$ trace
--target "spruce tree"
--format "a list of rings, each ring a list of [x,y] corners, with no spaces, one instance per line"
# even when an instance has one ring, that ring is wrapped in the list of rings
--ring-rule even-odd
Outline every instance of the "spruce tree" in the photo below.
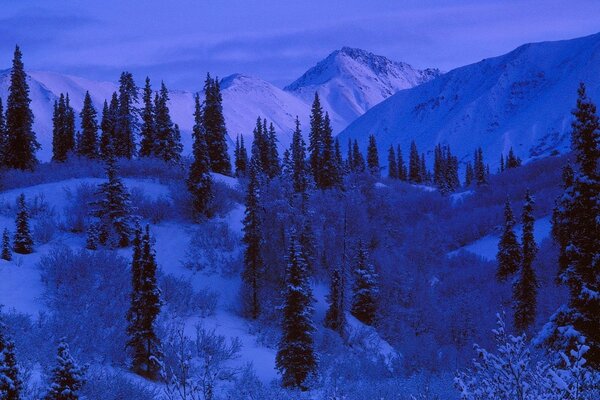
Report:
[[[481,146],[474,152],[474,158],[473,177],[475,181],[478,186],[487,183],[487,177],[488,173],[485,166],[483,156],[483,152]]]
[[[35,153],[40,147],[32,128],[33,124],[34,116],[30,108],[29,88],[27,82],[27,78],[22,60],[22,54],[19,47],[15,47],[6,107],[5,128],[7,136],[4,165],[8,167],[22,170],[33,169],[37,162]]]
[[[314,340],[312,335],[316,330],[312,320],[313,306],[314,301],[309,281],[309,274],[301,247],[293,236],[290,239],[290,244],[284,291],[284,304],[282,308],[282,336],[280,340],[276,357],[276,365],[282,376],[282,383],[284,387],[298,388],[302,390],[307,390],[305,383],[308,377],[316,372],[317,364],[317,359],[314,349]]]
[[[367,150],[367,165],[370,173],[374,175],[379,175],[380,171],[379,164],[379,159],[377,147],[376,142],[374,135],[369,135],[369,142]]]
[[[553,235],[559,246],[559,281],[569,288],[569,300],[568,307],[558,312],[556,320],[560,328],[578,332],[586,338],[586,345],[591,347],[585,357],[593,368],[600,369],[600,321],[598,317],[600,306],[600,283],[598,272],[600,268],[600,197],[600,175],[597,170],[600,157],[600,124],[596,106],[587,95],[585,86],[582,82],[579,87],[576,107],[572,112],[574,119],[572,123],[571,145],[575,158],[576,168],[565,167],[563,178],[563,186],[564,192],[558,200],[553,215]]]
[[[55,100],[53,118],[53,139],[52,143],[53,149],[53,154],[52,161],[63,162],[67,160],[69,154],[74,150],[75,146],[74,112],[70,104],[68,93],[66,96],[61,93],[58,101]]]
[[[345,165],[345,169],[346,173],[354,172],[353,171],[354,162],[353,157],[353,150],[352,143],[351,139],[348,139],[348,143],[347,156]]]
[[[468,187],[470,186],[473,181],[474,177],[474,173],[472,164],[471,162],[467,162],[465,170],[465,186]]]
[[[128,330],[129,340],[127,344],[133,353],[132,362],[133,371],[151,379],[159,378],[162,357],[161,344],[156,332],[156,321],[162,305],[160,289],[158,288],[156,275],[157,266],[148,224],[140,241],[140,232],[136,232],[132,264],[132,292],[130,309],[128,313]]]
[[[58,344],[57,365],[52,371],[51,376],[51,383],[48,392],[43,400],[79,400],[79,392],[85,383],[85,378],[86,368],[79,367],[71,355],[68,344],[63,340]]]
[[[179,162],[181,157],[182,146],[176,128],[173,124],[168,106],[168,91],[164,83],[165,82],[161,82],[161,87],[159,94],[156,98],[154,106],[154,113],[155,119],[154,121],[155,129],[153,153],[156,157],[164,161]]]
[[[398,179],[398,166],[396,161],[396,157],[393,145],[390,145],[390,148],[388,152],[388,177],[391,179]]]
[[[357,140],[354,140],[353,147],[352,158],[353,162],[353,166],[352,171],[355,172],[360,173],[365,171],[366,167],[365,161],[363,156],[358,145],[358,144]]]
[[[318,187],[321,187],[321,179],[322,163],[324,147],[323,141],[324,117],[323,111],[318,93],[316,91],[315,94],[311,109],[310,122],[309,144],[308,148],[309,156],[309,163],[314,180]]]
[[[15,223],[16,228],[13,245],[14,252],[21,254],[29,254],[33,252],[33,241],[29,225],[29,211],[25,201],[25,195],[21,194],[18,198],[17,203],[17,211]]]
[[[400,145],[398,145],[396,154],[397,156],[397,164],[398,170],[397,175],[399,180],[406,181],[408,178],[408,173],[407,168],[405,164]]]
[[[291,152],[292,178],[294,191],[297,193],[304,193],[308,187],[308,167],[306,164],[306,152],[305,143],[301,131],[299,120],[297,116],[295,122],[296,127],[292,137]]]
[[[222,104],[222,97],[218,80],[212,78],[207,74],[204,89],[205,98],[204,107],[202,114],[202,119],[208,151],[211,169],[214,172],[221,173],[227,175],[231,175],[231,165],[227,149],[227,134]]]
[[[519,275],[513,287],[514,309],[515,309],[514,320],[515,328],[519,331],[523,331],[532,325],[535,320],[536,311],[537,281],[533,267],[533,261],[537,252],[537,246],[534,239],[533,199],[528,191],[526,194],[522,217],[523,230],[522,237],[522,260]]]
[[[119,103],[116,91],[111,98],[110,104],[104,103],[101,125],[100,152],[103,159],[107,160],[111,157],[117,157],[117,153],[115,152],[116,134]]]
[[[342,155],[340,143],[338,138],[336,137],[334,141],[335,164],[336,174],[337,180],[339,185],[342,186],[343,180],[345,174],[344,161]]]
[[[3,400],[20,400],[23,387],[23,383],[20,376],[20,370],[17,364],[14,341],[8,340],[1,334],[0,335],[0,357],[0,398]]]
[[[135,138],[138,128],[138,118],[139,110],[137,109],[138,95],[138,90],[131,73],[127,72],[122,72],[119,81],[119,85],[118,106],[116,114],[116,121],[113,145],[115,156],[130,159],[135,155]]]
[[[514,231],[515,222],[509,199],[507,197],[505,204],[504,212],[505,220],[504,229],[498,245],[498,251],[496,257],[498,268],[496,274],[497,279],[502,282],[518,271],[521,265],[521,249]]]
[[[245,146],[244,139],[242,135],[236,137],[235,162],[235,177],[246,177],[248,170],[248,154]]]
[[[208,216],[211,202],[213,197],[213,185],[212,178],[210,174],[210,162],[205,132],[202,123],[202,111],[198,94],[196,94],[195,99],[194,125],[192,134],[194,139],[193,148],[193,158],[188,177],[187,182],[188,189],[192,195],[193,200],[194,212],[200,216]]]
[[[97,113],[93,105],[92,100],[88,91],[86,91],[83,107],[80,113],[81,127],[81,132],[80,139],[77,145],[77,153],[81,156],[93,159],[99,157],[98,140],[98,130]]]
[[[511,147],[509,151],[508,156],[506,160],[506,169],[515,168],[520,166],[522,162],[520,158],[519,158],[514,155],[513,148]]]
[[[505,169],[505,163],[503,154],[501,154],[500,161],[499,172],[502,173]]]
[[[152,101],[152,90],[149,77],[146,77],[145,84],[142,97],[143,107],[141,111],[141,117],[142,123],[140,129],[140,135],[141,137],[139,153],[139,157],[150,157],[154,156],[154,153],[156,137],[155,114],[154,105]]]
[[[368,253],[361,240],[359,241],[354,269],[354,280],[352,288],[352,300],[351,311],[352,315],[362,322],[368,325],[373,325],[376,319],[377,306],[376,306],[378,291],[377,275],[372,264],[368,260]]]
[[[12,260],[12,253],[10,239],[10,234],[7,228],[5,228],[3,232],[2,243],[2,247],[1,258],[5,260],[10,261]]]
[[[325,113],[321,134],[322,144],[322,150],[320,162],[320,170],[318,174],[319,178],[317,182],[317,187],[321,189],[329,189],[341,185],[341,180],[342,180],[340,168],[338,168],[331,125],[328,113]]]
[[[0,167],[6,166],[6,156],[7,144],[8,140],[6,128],[2,99],[0,96]]]
[[[117,173],[116,162],[111,156],[107,161],[106,170],[107,178],[107,182],[101,184],[97,192],[99,199],[94,205],[93,216],[97,218],[99,224],[100,234],[100,244],[112,247],[128,247],[132,231],[132,208],[130,202],[130,195]]]
[[[242,275],[243,284],[242,295],[244,311],[250,318],[255,319],[259,317],[261,311],[260,296],[260,290],[261,280],[264,268],[262,253],[263,240],[262,233],[262,222],[260,212],[261,207],[260,202],[259,173],[259,169],[253,157],[250,162],[249,181],[247,190],[245,216],[243,222],[243,229],[244,233],[242,241],[245,245],[244,256],[244,269]]]
[[[343,293],[344,289],[342,275],[340,268],[335,267],[331,275],[329,295],[327,299],[329,304],[325,317],[324,326],[333,330],[343,335],[343,333],[346,322],[345,317],[345,306],[343,302],[344,297]]]
[[[409,161],[408,170],[408,181],[412,183],[422,183],[421,161],[419,155],[416,144],[413,140],[410,147]]]
[[[268,134],[265,130],[265,134],[267,141],[267,153],[269,162],[268,163],[268,168],[267,175],[272,179],[278,175],[279,175],[281,171],[281,167],[278,153],[276,132],[272,121],[269,126]]]

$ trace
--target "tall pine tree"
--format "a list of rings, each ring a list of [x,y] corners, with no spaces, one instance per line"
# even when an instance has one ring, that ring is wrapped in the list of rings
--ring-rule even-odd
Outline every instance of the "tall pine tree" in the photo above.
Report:
[[[103,109],[101,124],[100,152],[103,159],[107,160],[111,157],[116,157],[117,155],[114,148],[116,141],[115,139],[119,106],[117,93],[116,92],[112,94],[110,105],[105,101]]]
[[[367,251],[361,240],[359,242],[355,261],[354,272],[354,280],[352,288],[352,300],[351,311],[352,315],[362,322],[368,325],[373,325],[376,319],[377,303],[378,290],[377,275],[372,264],[369,262]]]
[[[4,158],[3,165],[9,167],[23,170],[28,169],[33,169],[37,162],[35,153],[40,147],[33,129],[33,123],[34,117],[30,107],[29,88],[27,82],[27,78],[22,60],[22,54],[19,47],[15,47],[6,107],[5,129],[7,133],[6,148],[4,152]]]
[[[206,140],[210,162],[211,170],[220,173],[227,175],[231,175],[231,165],[227,149],[227,134],[224,116],[223,114],[222,97],[218,80],[212,78],[207,74],[204,89],[205,98],[202,119]]]
[[[83,107],[80,113],[81,127],[81,133],[77,147],[77,151],[80,156],[91,158],[96,158],[99,156],[98,139],[98,130],[97,113],[93,105],[89,92],[86,91]]]
[[[374,175],[379,175],[380,171],[379,164],[379,159],[375,136],[370,134],[369,138],[369,142],[367,150],[367,165],[370,173]]]
[[[155,126],[155,131],[153,153],[156,157],[165,161],[178,162],[181,158],[182,147],[177,129],[172,122],[168,105],[169,98],[167,89],[163,81],[161,84],[161,88],[154,104]]]
[[[6,328],[0,317],[0,398],[4,400],[20,400],[23,383],[21,379],[21,371],[17,364],[14,342],[6,336]]]
[[[513,287],[514,309],[515,309],[514,320],[515,328],[519,331],[523,331],[530,327],[535,322],[537,299],[537,279],[533,267],[533,261],[537,252],[537,246],[534,239],[534,219],[532,214],[534,201],[528,190],[526,194],[522,217],[523,230],[522,235],[522,260],[519,275]]]
[[[135,139],[138,129],[138,119],[139,111],[137,107],[138,97],[138,90],[131,73],[127,72],[123,72],[120,77],[119,84],[118,107],[116,111],[116,121],[113,139],[113,148],[116,157],[120,157],[130,159],[134,156],[136,151],[135,144]]]
[[[309,162],[313,179],[319,188],[321,185],[321,177],[323,153],[324,149],[323,140],[323,136],[324,116],[318,93],[316,91],[315,94],[311,109],[310,122],[309,144],[308,148],[309,156]]]
[[[153,93],[149,77],[146,77],[145,84],[142,97],[143,107],[141,111],[141,117],[142,123],[140,129],[140,135],[141,137],[139,153],[139,157],[150,157],[154,156],[155,143],[156,137],[155,114],[154,105],[152,101],[152,95]]]
[[[188,189],[192,195],[193,200],[194,212],[200,216],[208,216],[210,206],[213,196],[213,185],[212,178],[210,174],[210,162],[204,129],[202,123],[202,111],[198,94],[195,95],[195,105],[193,133],[192,133],[194,141],[193,146],[193,158],[188,177],[187,182]]]
[[[514,231],[515,221],[509,199],[507,197],[505,204],[504,212],[505,220],[504,229],[498,245],[498,252],[496,257],[498,265],[498,268],[496,274],[497,279],[502,282],[518,271],[521,264],[521,249]]]
[[[313,334],[315,329],[312,319],[314,301],[309,281],[309,274],[302,250],[293,235],[290,239],[290,244],[284,291],[284,304],[282,308],[282,336],[280,340],[276,357],[276,365],[282,375],[282,382],[284,387],[291,387],[306,390],[305,382],[310,375],[316,372],[317,364],[317,358],[315,354]]]
[[[245,146],[243,135],[239,135],[236,139],[236,146],[234,156],[235,154],[235,177],[245,177],[248,172],[248,155],[247,150]]]
[[[397,156],[397,163],[398,171],[397,175],[399,180],[406,181],[408,178],[408,173],[407,168],[405,164],[400,145],[398,145],[396,154]]]
[[[333,330],[341,334],[343,334],[346,322],[345,316],[344,293],[343,281],[342,276],[342,272],[340,268],[336,267],[333,271],[331,277],[329,294],[327,299],[329,304],[325,317],[324,325],[328,328]]]
[[[296,116],[295,125],[296,127],[292,137],[291,152],[292,176],[294,192],[299,193],[304,193],[308,187],[308,176],[309,171],[306,162],[306,152],[305,143],[301,131],[299,119]]]
[[[408,181],[412,183],[421,183],[422,181],[421,163],[419,155],[416,144],[413,140],[410,147],[409,161],[408,172]]]
[[[395,151],[393,145],[390,145],[390,147],[388,153],[388,177],[391,179],[398,179],[398,166],[396,160],[396,156]]]
[[[70,102],[68,94],[66,96],[61,93],[58,101],[54,103],[53,124],[53,139],[52,143],[53,147],[53,161],[63,162],[67,160],[69,154],[75,149],[75,144],[74,109],[70,106]]]

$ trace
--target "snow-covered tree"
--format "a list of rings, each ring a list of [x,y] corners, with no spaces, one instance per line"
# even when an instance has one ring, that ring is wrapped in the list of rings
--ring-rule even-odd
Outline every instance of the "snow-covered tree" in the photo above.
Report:
[[[16,227],[13,244],[13,251],[20,254],[29,254],[33,252],[33,241],[29,225],[29,211],[25,199],[25,195],[21,194],[17,200],[17,211],[15,223]]]
[[[187,182],[188,189],[192,195],[195,214],[202,216],[208,216],[210,203],[213,197],[213,185],[212,178],[210,174],[210,162],[205,132],[202,123],[202,111],[198,94],[196,94],[195,99],[194,125],[192,134],[194,139],[193,148],[193,158],[188,177]]]
[[[276,365],[282,376],[282,383],[284,387],[292,387],[306,390],[305,380],[312,374],[316,372],[317,364],[317,359],[314,349],[313,333],[315,329],[312,319],[313,309],[313,298],[309,280],[309,275],[301,247],[293,235],[290,239],[290,244],[284,291],[284,304],[282,308],[283,315],[282,322],[282,336],[280,340],[276,357]]]
[[[6,337],[4,324],[0,321],[0,399],[5,400],[20,400],[23,387],[23,383],[21,377],[21,371],[17,363],[14,342]]]
[[[533,267],[533,261],[537,252],[537,246],[534,237],[534,219],[532,214],[534,201],[528,190],[527,190],[522,216],[522,226],[523,224],[522,239],[521,266],[519,271],[519,275],[513,285],[514,310],[515,308],[514,320],[515,328],[519,331],[525,330],[532,325],[535,320],[537,300],[537,289],[538,285],[536,276]]]
[[[341,274],[342,273],[340,268],[334,268],[331,277],[329,294],[327,299],[329,304],[325,317],[324,325],[328,328],[333,330],[341,334],[343,334],[346,322],[345,317],[344,292],[343,281]]]
[[[86,367],[80,367],[71,355],[68,344],[63,340],[59,343],[58,350],[56,367],[52,370],[50,386],[44,400],[78,400],[80,397],[79,392],[85,383]]]
[[[2,247],[1,258],[8,261],[12,260],[12,252],[10,240],[10,234],[7,228],[5,228],[3,232],[2,243]]]
[[[498,245],[498,251],[496,257],[498,265],[496,276],[498,280],[502,282],[519,270],[521,263],[521,248],[514,231],[515,221],[509,198],[507,198],[505,204],[504,212],[505,220],[504,229]]]
[[[34,116],[30,108],[29,88],[27,82],[27,77],[22,60],[22,54],[18,45],[16,46],[13,59],[6,106],[5,129],[7,135],[6,146],[4,153],[3,165],[9,168],[14,168],[23,170],[28,169],[33,169],[37,162],[35,153],[40,147],[33,129]]]
[[[369,261],[367,251],[362,241],[359,240],[353,273],[354,277],[352,288],[352,298],[351,313],[360,321],[368,325],[373,325],[376,319],[377,307],[377,299],[379,291],[378,284],[378,276],[373,266]]]

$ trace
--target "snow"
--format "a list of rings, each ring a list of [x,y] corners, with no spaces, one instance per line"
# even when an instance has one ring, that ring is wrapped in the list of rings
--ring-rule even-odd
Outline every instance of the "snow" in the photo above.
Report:
[[[512,145],[517,156],[525,161],[550,154],[555,150],[562,152],[569,150],[571,111],[575,104],[579,82],[585,82],[591,99],[600,98],[600,76],[596,72],[600,67],[600,33],[590,36],[571,40],[530,44],[522,46],[507,54],[453,70],[419,86],[399,92],[376,105],[356,120],[338,136],[343,144],[350,138],[355,139],[365,148],[370,134],[374,134],[380,149],[399,144],[406,153],[413,139],[421,151],[432,151],[437,143],[448,144],[462,163],[472,158],[473,150],[482,146],[484,155],[492,170],[496,169],[502,152],[507,153]]]
[[[500,239],[500,234],[492,234],[483,237],[476,241],[448,254],[451,256],[456,254],[460,251],[467,251],[477,255],[488,260],[495,260],[498,249],[498,243]],[[551,216],[546,216],[535,221],[534,226],[534,236],[537,244],[539,245],[541,241],[550,236],[551,230]],[[520,241],[522,231],[522,225],[517,225],[515,228],[515,232]]]

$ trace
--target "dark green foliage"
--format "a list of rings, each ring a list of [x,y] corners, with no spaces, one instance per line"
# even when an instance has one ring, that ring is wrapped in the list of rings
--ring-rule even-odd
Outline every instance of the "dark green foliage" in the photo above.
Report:
[[[533,199],[527,191],[522,216],[523,231],[522,236],[522,259],[521,268],[517,279],[513,286],[514,310],[515,308],[514,321],[515,328],[519,331],[523,331],[530,327],[535,320],[537,300],[536,301],[538,284],[533,267],[533,261],[538,251],[534,236]]]
[[[395,151],[393,145],[390,145],[390,147],[388,153],[388,177],[392,179],[398,179],[398,164],[397,166]]]
[[[132,368],[134,372],[151,379],[159,378],[162,355],[160,340],[156,334],[155,324],[162,305],[160,289],[158,288],[156,275],[157,267],[154,251],[148,225],[147,225],[143,237],[138,227],[134,236],[133,244],[134,248],[131,268],[132,272],[132,291],[130,308],[127,315],[128,324],[127,331],[129,338],[127,345],[132,355]]]
[[[600,369],[600,320],[597,313],[600,308],[600,281],[598,272],[600,268],[600,179],[598,171],[598,161],[600,157],[600,124],[596,106],[587,95],[583,82],[579,88],[576,108],[572,112],[575,118],[572,124],[572,146],[577,167],[575,171],[569,166],[565,168],[563,176],[564,193],[558,200],[553,215],[553,235],[559,246],[559,281],[568,287],[570,292],[568,308],[560,313],[557,317],[560,321],[558,328],[568,326],[585,336],[590,350],[585,356],[590,365],[596,369]]]
[[[5,166],[22,170],[33,169],[37,162],[35,153],[40,147],[35,134],[32,129],[34,117],[30,107],[29,88],[27,82],[27,78],[22,60],[22,54],[18,46],[16,45],[12,66],[9,90],[8,94],[6,107],[5,128],[7,134],[6,147],[3,155],[5,157],[2,163]]]
[[[352,153],[352,166],[351,171],[356,173],[360,173],[365,171],[366,167],[365,161],[363,156],[358,145],[358,143],[356,139],[353,144]]]
[[[130,195],[117,173],[115,158],[110,157],[107,161],[106,172],[108,181],[100,185],[97,193],[99,197],[99,201],[93,205],[96,205],[92,215],[96,217],[99,229],[99,243],[111,247],[128,247],[132,231],[132,211],[130,203]]]
[[[29,211],[25,201],[25,197],[22,193],[17,200],[17,213],[15,222],[16,228],[13,245],[14,252],[21,254],[29,254],[33,252],[33,242],[29,225]]]
[[[320,103],[320,99],[318,94],[316,91],[315,94],[311,109],[310,122],[309,144],[308,148],[309,156],[309,162],[314,181],[319,186],[322,165],[323,151],[323,131],[324,119],[323,110]]]
[[[114,148],[115,138],[118,114],[118,108],[119,106],[117,93],[113,93],[113,94],[109,105],[105,100],[104,104],[101,125],[101,129],[102,131],[100,141],[100,153],[103,159],[107,160],[111,157],[117,157]]]
[[[329,189],[334,187],[338,187],[341,185],[342,177],[341,165],[338,165],[338,159],[336,155],[331,125],[328,113],[325,113],[322,129],[321,128],[322,149],[320,161],[320,170],[318,173],[317,187],[321,189]]]
[[[367,165],[370,173],[374,175],[379,175],[380,172],[378,152],[376,142],[374,135],[369,135],[369,142],[367,150]]]
[[[308,187],[308,175],[309,171],[306,162],[306,152],[305,143],[301,133],[300,124],[297,116],[296,118],[296,128],[293,134],[291,148],[291,152],[292,178],[294,191],[298,193],[304,193]]]
[[[423,183],[423,174],[421,170],[421,162],[417,148],[416,143],[412,140],[410,148],[409,160],[408,171],[408,181],[412,183]]]
[[[202,116],[202,123],[204,130],[208,151],[211,169],[212,171],[227,175],[231,175],[231,165],[227,149],[227,134],[223,112],[222,101],[222,97],[218,80],[212,78],[207,74],[204,89],[205,98]]]
[[[245,145],[243,136],[237,136],[236,139],[236,145],[234,154],[235,160],[235,177],[245,177],[248,172],[248,154]]]
[[[93,105],[89,92],[86,91],[86,94],[84,100],[83,107],[80,113],[81,125],[81,133],[77,145],[77,153],[81,156],[93,159],[99,156],[98,130],[97,113]]]
[[[139,152],[139,157],[150,157],[154,155],[155,141],[156,137],[155,114],[154,105],[152,101],[152,94],[153,94],[149,78],[146,77],[142,98],[143,103],[143,107],[141,111],[141,117],[142,123],[140,129],[140,134],[141,138]]]
[[[376,319],[378,290],[377,275],[372,264],[368,261],[368,253],[361,240],[359,241],[353,274],[354,274],[354,280],[352,288],[352,300],[351,311],[352,315],[362,322],[368,325],[373,325]]]
[[[344,291],[342,275],[340,268],[335,268],[331,274],[330,289],[328,299],[329,306],[326,313],[324,323],[325,327],[333,330],[343,335],[345,325],[346,324],[345,315],[344,295],[343,291]]]
[[[182,145],[180,140],[178,127],[173,125],[168,106],[168,91],[163,81],[158,95],[155,99],[154,110],[154,121],[155,131],[153,151],[154,156],[165,161],[173,162],[177,162],[181,160]]]
[[[51,377],[51,383],[48,392],[43,400],[77,400],[80,398],[78,393],[85,383],[85,374],[87,368],[78,366],[70,353],[68,344],[64,340],[59,343],[58,350],[56,367],[52,370]]]
[[[251,318],[255,319],[259,317],[261,311],[259,291],[264,267],[263,263],[262,250],[263,239],[262,234],[262,223],[260,215],[260,207],[259,169],[253,157],[250,162],[249,181],[247,191],[245,216],[243,221],[244,227],[243,243],[246,247],[244,253],[244,269],[242,275],[243,284],[242,293],[242,299],[245,313]]]
[[[313,309],[312,305],[314,301],[309,281],[308,271],[301,247],[292,235],[290,244],[284,291],[284,304],[282,308],[282,336],[280,340],[276,357],[276,365],[282,376],[282,383],[284,387],[291,387],[306,390],[305,380],[317,371],[317,360],[314,350],[314,342],[312,334],[316,330],[312,320]]]
[[[5,260],[10,261],[12,260],[12,253],[10,239],[10,234],[7,228],[5,228],[3,232],[2,243],[2,247],[1,258]]]
[[[53,149],[53,161],[63,162],[67,160],[68,155],[75,149],[75,144],[74,109],[70,106],[70,102],[68,94],[66,96],[61,93],[58,101],[55,101],[54,105],[53,120],[53,139],[52,143]]]
[[[210,203],[213,197],[213,187],[212,178],[210,174],[210,162],[205,132],[202,123],[202,111],[198,94],[195,95],[195,108],[194,117],[195,123],[193,127],[193,158],[187,181],[186,181],[188,189],[192,195],[194,208],[195,213],[201,216],[208,216]]]
[[[515,222],[509,199],[507,198],[504,211],[505,219],[504,229],[498,245],[498,252],[496,257],[498,265],[496,276],[501,283],[518,271],[521,264],[521,249],[514,231]]]
[[[138,128],[138,117],[139,111],[136,106],[138,99],[137,89],[132,74],[128,72],[122,72],[119,81],[119,85],[118,106],[116,114],[116,121],[113,138],[113,147],[116,157],[120,157],[130,159],[135,155],[135,138]]]

